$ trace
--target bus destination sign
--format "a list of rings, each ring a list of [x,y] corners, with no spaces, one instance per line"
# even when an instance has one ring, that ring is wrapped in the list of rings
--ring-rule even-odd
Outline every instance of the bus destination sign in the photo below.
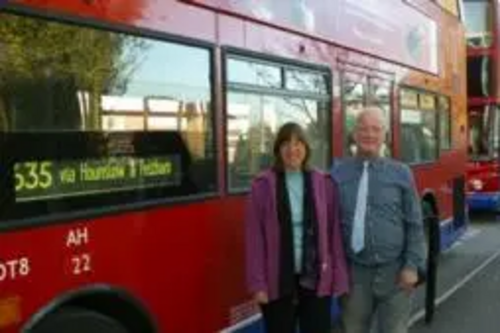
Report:
[[[55,161],[49,160],[17,162],[14,166],[15,188],[15,199],[18,203],[106,193],[167,186],[177,186],[181,183],[182,173],[180,156],[175,155],[167,156],[143,157],[113,157],[79,160],[71,160]]]

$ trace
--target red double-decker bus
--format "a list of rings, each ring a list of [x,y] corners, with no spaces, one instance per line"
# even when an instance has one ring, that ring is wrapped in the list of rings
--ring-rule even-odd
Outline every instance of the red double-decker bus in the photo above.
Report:
[[[466,227],[464,179],[467,158],[465,52],[464,32],[458,15],[431,1],[313,0],[309,1],[151,0],[18,0],[0,9],[0,320],[1,332],[188,333],[259,331],[259,315],[244,287],[243,216],[245,197],[252,177],[271,162],[271,143],[280,124],[293,119],[304,126],[312,146],[312,164],[329,171],[333,158],[354,153],[350,136],[353,120],[363,105],[377,104],[386,112],[389,130],[384,154],[412,164],[426,215],[437,215],[442,222],[432,225],[442,248],[447,248]]]
[[[500,212],[500,166],[499,162],[500,142],[500,70],[498,64],[500,54],[499,37],[499,9],[497,1],[484,0],[476,1],[465,0],[464,5],[464,10],[466,26],[468,73],[468,101],[469,123],[469,153],[470,159],[467,172],[468,186],[467,185],[469,207],[473,210],[480,211],[495,211]]]

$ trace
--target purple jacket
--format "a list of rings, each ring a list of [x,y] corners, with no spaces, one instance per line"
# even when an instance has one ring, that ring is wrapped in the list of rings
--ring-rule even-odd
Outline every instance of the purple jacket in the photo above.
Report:
[[[246,220],[246,247],[247,285],[251,293],[262,291],[266,292],[270,300],[274,300],[279,297],[280,234],[276,200],[276,175],[271,169],[260,174],[253,180],[251,191],[248,197]],[[329,176],[314,169],[311,174],[318,222],[318,254],[320,262],[320,272],[318,288],[318,296],[324,296],[331,295],[338,296],[348,292],[349,287],[346,260],[341,235],[338,200],[338,191],[335,183]],[[334,231],[328,233],[329,229]],[[331,223],[332,228],[328,228]]]

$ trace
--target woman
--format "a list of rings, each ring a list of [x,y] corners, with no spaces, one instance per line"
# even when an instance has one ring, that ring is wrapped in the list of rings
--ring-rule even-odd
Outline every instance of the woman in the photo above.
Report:
[[[287,123],[280,128],[274,146],[275,165],[253,179],[251,192],[249,196],[246,221],[247,279],[249,288],[262,312],[267,333],[294,333],[298,322],[301,333],[329,333],[331,324],[330,307],[332,295],[338,296],[348,291],[348,282],[346,265],[341,237],[336,185],[329,176],[313,169],[308,168],[307,164],[310,153],[310,148],[302,129],[297,123]]]

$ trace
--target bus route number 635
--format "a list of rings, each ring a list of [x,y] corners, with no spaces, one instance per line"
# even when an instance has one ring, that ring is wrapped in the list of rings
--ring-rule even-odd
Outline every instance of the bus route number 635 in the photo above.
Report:
[[[52,166],[52,162],[47,161],[39,162],[30,162],[16,163],[14,168],[15,174],[15,189],[17,193],[27,190],[46,189],[50,188],[53,184]]]

